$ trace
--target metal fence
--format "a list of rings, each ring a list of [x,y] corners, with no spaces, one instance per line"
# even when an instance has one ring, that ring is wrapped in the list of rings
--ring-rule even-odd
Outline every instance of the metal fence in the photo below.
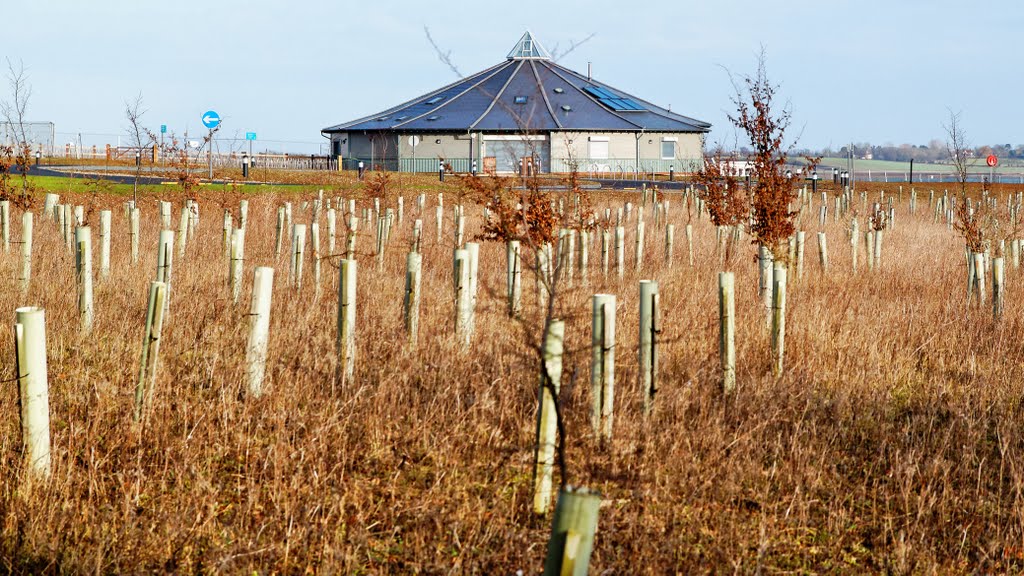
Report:
[[[700,169],[703,165],[703,159],[699,158],[667,159],[640,159],[639,164],[635,158],[586,159],[552,158],[551,163],[551,172],[566,173],[571,171],[574,163],[579,173],[590,175],[594,177],[605,177],[619,179],[627,179],[646,174],[666,173],[673,171],[680,174],[694,172]]]

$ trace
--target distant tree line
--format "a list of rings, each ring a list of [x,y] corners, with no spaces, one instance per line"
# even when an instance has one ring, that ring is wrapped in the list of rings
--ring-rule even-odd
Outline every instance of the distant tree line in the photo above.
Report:
[[[853,154],[855,158],[891,161],[908,162],[912,159],[916,162],[931,163],[944,163],[949,161],[950,154],[945,141],[935,139],[924,145],[905,144],[895,145],[891,144],[875,145],[865,142],[853,144]],[[968,157],[981,158],[994,154],[1002,160],[1017,159],[1024,159],[1024,144],[997,144],[972,147],[966,150]],[[829,147],[817,150],[812,149],[798,150],[795,155],[832,157],[846,158],[849,153],[850,146],[843,146],[837,149]]]

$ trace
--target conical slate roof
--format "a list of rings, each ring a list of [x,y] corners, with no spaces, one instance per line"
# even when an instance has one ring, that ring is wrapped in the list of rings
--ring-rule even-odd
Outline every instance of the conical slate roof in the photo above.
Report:
[[[506,61],[431,92],[375,114],[349,122],[325,128],[322,133],[365,131],[429,132],[433,133],[478,131],[487,132],[615,131],[680,132],[708,132],[711,124],[672,112],[557,64],[530,33],[526,32],[509,54]]]

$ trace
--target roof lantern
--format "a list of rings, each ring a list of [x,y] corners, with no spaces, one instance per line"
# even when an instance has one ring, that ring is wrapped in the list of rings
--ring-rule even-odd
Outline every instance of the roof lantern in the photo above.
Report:
[[[531,33],[527,30],[507,56],[508,60],[531,59],[536,59],[551,60],[551,56],[543,46],[533,37]]]

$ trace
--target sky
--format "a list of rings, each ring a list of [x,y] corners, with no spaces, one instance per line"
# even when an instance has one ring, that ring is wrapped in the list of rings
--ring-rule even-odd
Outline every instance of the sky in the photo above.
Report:
[[[458,79],[425,38],[425,26],[465,76],[501,62],[526,29],[552,52],[594,35],[558,62],[583,73],[592,62],[594,78],[638,97],[714,124],[708,142],[731,146],[738,139],[728,120],[734,88],[729,78],[755,72],[759,50],[765,48],[768,78],[779,85],[778,99],[792,108],[790,135],[799,148],[839,147],[848,142],[927,144],[932,139],[944,140],[950,111],[961,113],[960,124],[972,144],[1021,144],[1024,85],[1020,33],[1024,23],[1024,3],[996,0],[981,4],[935,0],[753,2],[744,0],[586,1],[519,0],[507,3],[454,0],[353,2],[349,1],[178,0],[163,2],[130,0],[38,0],[7,5],[0,54],[26,69],[31,89],[28,119],[55,122],[58,145],[82,135],[85,144],[127,141],[126,102],[142,96],[145,126],[181,134],[202,134],[201,115],[212,109],[224,118],[220,138],[257,132],[257,148],[316,154],[326,142],[320,129],[371,114]],[[10,91],[3,85],[0,100],[10,100]]]

